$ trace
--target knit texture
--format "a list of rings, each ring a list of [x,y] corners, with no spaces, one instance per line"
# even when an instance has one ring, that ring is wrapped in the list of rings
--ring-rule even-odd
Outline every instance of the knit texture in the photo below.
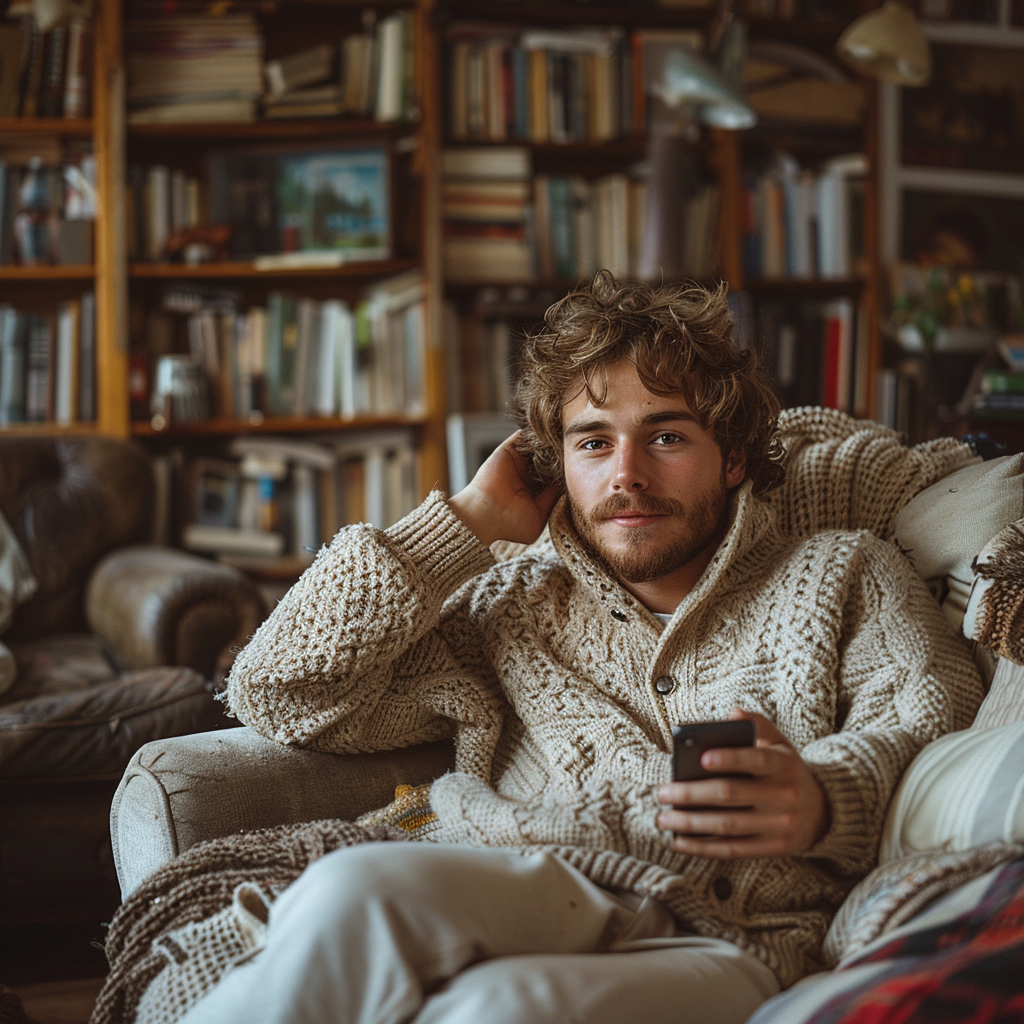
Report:
[[[144,1018],[170,1022],[178,1019],[197,992],[212,986],[245,950],[250,941],[228,917],[239,886],[257,888],[268,900],[279,894],[313,861],[336,849],[357,843],[408,838],[401,830],[384,828],[367,829],[348,822],[329,820],[224,837],[198,844],[161,868],[127,898],[114,915],[104,947],[111,968],[95,1004],[89,1024],[130,1024],[136,1020],[141,1003]],[[202,948],[193,978],[180,979],[160,977],[173,971],[181,954],[175,957],[182,935],[187,935],[184,965],[199,944]]]
[[[889,537],[896,514],[912,495],[973,457],[967,446],[948,440],[908,450],[892,431],[827,411],[796,410],[781,425],[789,450],[788,481],[765,501],[754,499],[746,483],[730,499],[731,530],[696,586],[665,626],[583,551],[562,501],[551,515],[547,542],[499,565],[437,494],[385,533],[364,525],[345,528],[320,554],[237,658],[228,681],[228,700],[238,717],[270,738],[339,753],[379,750],[455,735],[457,769],[433,783],[429,801],[440,825],[426,840],[555,852],[599,884],[659,898],[685,929],[726,939],[758,955],[786,985],[821,965],[820,945],[830,919],[855,881],[872,868],[889,795],[904,768],[924,743],[969,724],[981,698],[981,684],[968,651]],[[655,788],[670,778],[671,725],[725,717],[736,704],[768,716],[799,750],[829,796],[832,825],[820,844],[803,856],[718,861],[675,853],[656,824]],[[667,694],[653,686],[664,675],[673,681]]]
[[[987,546],[984,559],[979,557],[976,569],[978,577],[994,581],[984,595],[981,625],[978,636],[979,643],[999,656],[1008,658],[1018,664],[1024,664],[1024,519],[1006,526]]]

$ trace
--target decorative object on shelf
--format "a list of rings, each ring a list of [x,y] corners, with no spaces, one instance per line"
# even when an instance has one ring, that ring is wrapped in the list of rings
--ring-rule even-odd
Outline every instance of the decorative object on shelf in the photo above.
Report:
[[[897,0],[887,0],[881,7],[862,16],[847,27],[836,44],[836,51],[843,60],[855,69],[903,86],[923,86],[930,80],[932,68],[931,55],[928,41],[912,11]]]
[[[902,347],[909,351],[930,353],[937,351],[982,353],[989,350],[1000,329],[993,322],[990,294],[991,283],[985,275],[951,271],[938,267],[927,268],[900,263],[893,270],[893,326]]]
[[[336,265],[349,260],[384,260],[391,255],[391,157],[385,147],[339,146],[319,149],[225,150],[210,154],[210,195],[211,221],[231,226],[230,254],[239,260],[281,254],[291,257],[288,265],[322,264]]]

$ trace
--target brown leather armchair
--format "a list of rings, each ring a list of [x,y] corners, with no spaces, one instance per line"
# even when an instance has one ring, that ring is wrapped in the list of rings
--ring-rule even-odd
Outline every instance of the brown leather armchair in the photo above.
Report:
[[[98,920],[111,914],[119,899],[108,835],[108,815],[112,795],[131,755],[147,741],[232,725],[214,697],[216,682],[230,662],[232,648],[245,642],[267,612],[260,591],[238,571],[179,551],[149,545],[155,506],[153,477],[147,452],[133,443],[100,437],[0,437],[0,509],[25,554],[38,584],[35,594],[17,608],[2,639],[14,652],[20,670],[12,688],[0,696],[0,923]]]

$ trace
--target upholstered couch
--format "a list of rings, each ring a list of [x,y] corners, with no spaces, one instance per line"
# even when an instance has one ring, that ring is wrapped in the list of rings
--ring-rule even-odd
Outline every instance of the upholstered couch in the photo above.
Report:
[[[148,740],[232,725],[212,693],[217,673],[226,667],[231,647],[244,642],[266,614],[260,591],[236,570],[149,543],[154,517],[154,482],[148,453],[133,443],[98,437],[2,437],[0,445],[0,557],[4,558],[7,601],[0,640],[11,652],[0,707],[0,923],[106,919],[117,906],[117,887],[107,825],[110,799],[129,759]]]
[[[1024,800],[1019,782],[1024,775],[1024,651],[1024,572],[1002,572],[1006,564],[1024,565],[1024,455],[965,461],[955,472],[912,497],[898,513],[887,538],[898,544],[933,590],[947,614],[971,643],[991,690],[972,729],[940,739],[926,748],[907,772],[889,811],[880,869],[852,893],[829,937],[828,954],[835,963],[877,947],[894,928],[914,929],[915,914],[933,915],[945,905],[947,918],[976,905],[985,883],[971,880],[996,872],[1024,852]],[[340,757],[273,743],[247,728],[147,743],[133,758],[116,793],[111,813],[113,847],[123,896],[149,891],[143,883],[159,868],[202,841],[251,830],[330,817],[350,819],[392,800],[396,784],[427,782],[453,765],[452,744],[442,743],[389,752]],[[840,969],[805,982],[764,1005],[757,1024],[796,1024],[821,1009],[849,980]],[[880,473],[895,471],[891,450],[879,464]],[[843,497],[856,506],[857,495]]]

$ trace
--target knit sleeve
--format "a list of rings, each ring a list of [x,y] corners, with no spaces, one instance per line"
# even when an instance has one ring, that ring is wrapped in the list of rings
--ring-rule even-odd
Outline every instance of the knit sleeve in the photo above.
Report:
[[[959,467],[979,459],[967,444],[947,436],[911,447],[904,444],[896,432],[874,422],[858,420],[836,410],[811,407],[784,410],[779,419],[779,436],[786,450],[785,479],[777,489],[769,493],[769,500],[779,511],[781,522],[792,535],[805,537],[824,530],[865,529],[886,540],[892,537],[897,513],[916,494]]]
[[[320,553],[239,654],[227,680],[227,702],[239,719],[277,741],[341,753],[386,749],[439,739],[452,734],[461,704],[472,703],[472,695],[451,693],[461,674],[449,640],[439,626],[445,601],[466,581],[495,564],[488,551],[450,509],[441,494],[435,491],[419,508],[385,532],[362,523],[344,528]],[[462,616],[461,629],[471,628],[470,620]]]
[[[806,745],[800,753],[826,792],[832,816],[828,833],[806,856],[831,860],[843,874],[862,875],[874,865],[888,804],[899,778],[917,752],[928,742],[945,733],[969,727],[982,698],[982,683],[965,642],[956,636],[929,592],[894,547],[865,534],[861,542],[861,566],[846,600],[846,628],[839,665],[836,732]]]

